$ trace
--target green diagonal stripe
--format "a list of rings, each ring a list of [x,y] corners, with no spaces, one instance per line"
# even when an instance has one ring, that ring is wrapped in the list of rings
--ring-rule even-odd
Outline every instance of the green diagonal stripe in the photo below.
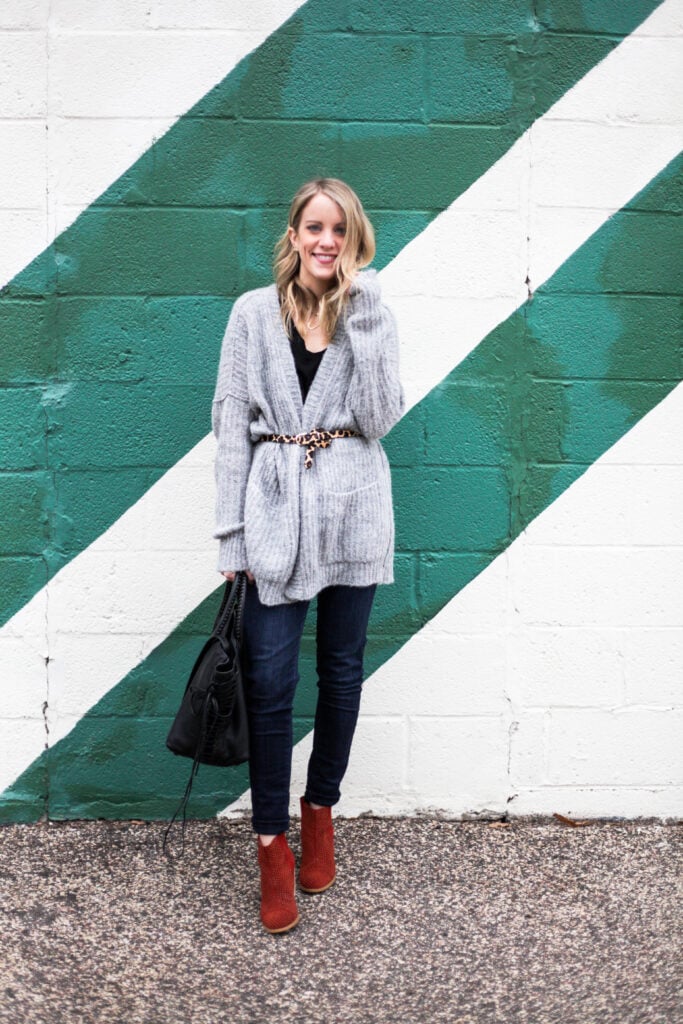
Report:
[[[72,558],[89,545],[210,429],[209,410],[220,341],[235,295],[270,281],[269,254],[295,187],[316,172],[346,177],[366,202],[379,231],[379,269],[497,160],[524,130],[658,5],[597,3],[522,2],[425,6],[409,13],[425,30],[406,33],[406,6],[371,0],[341,4],[311,0],[205,97],[0,294],[0,399],[0,498],[4,504],[0,622],[4,622]]]
[[[397,583],[378,590],[367,654],[367,671],[374,671],[500,553],[542,511],[681,381],[680,306],[681,193],[683,162],[680,156],[578,250],[532,298],[489,336],[394,429],[385,442],[392,465],[397,511]],[[163,742],[193,658],[216,608],[213,597],[85,716],[72,732],[29,768],[2,797],[2,815],[8,819],[37,817],[45,811],[48,767],[50,817],[167,817],[183,789],[189,763],[165,752]],[[196,817],[213,815],[248,786],[246,771],[201,768],[189,810]],[[295,707],[297,740],[311,729],[316,693],[311,614],[303,647],[302,674]]]

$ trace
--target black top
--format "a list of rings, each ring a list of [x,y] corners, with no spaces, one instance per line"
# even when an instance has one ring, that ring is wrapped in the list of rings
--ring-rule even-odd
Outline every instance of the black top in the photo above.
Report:
[[[306,397],[326,349],[316,352],[312,352],[306,348],[304,340],[292,321],[290,333],[290,342],[300,386],[303,402]]]

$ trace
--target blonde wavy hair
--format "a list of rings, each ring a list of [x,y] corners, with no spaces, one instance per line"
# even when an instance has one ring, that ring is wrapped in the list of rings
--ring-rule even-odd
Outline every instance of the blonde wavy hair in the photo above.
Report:
[[[317,312],[326,335],[331,341],[338,321],[345,311],[350,287],[356,272],[371,262],[375,254],[375,238],[373,228],[356,193],[343,180],[324,177],[308,181],[299,188],[292,199],[288,216],[288,228],[276,243],[273,270],[281,305],[282,319],[288,334],[293,320],[304,321]],[[309,200],[321,192],[336,202],[343,212],[345,221],[345,236],[339,259],[336,284],[326,292],[321,300],[299,280],[300,257],[290,241],[288,230],[291,226],[298,235],[302,213]]]

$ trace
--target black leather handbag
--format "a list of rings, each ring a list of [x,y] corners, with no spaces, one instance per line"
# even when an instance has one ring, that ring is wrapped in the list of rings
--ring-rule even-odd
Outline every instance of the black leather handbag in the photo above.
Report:
[[[164,851],[170,829],[181,810],[183,814],[183,850],[186,809],[194,779],[201,763],[219,766],[240,765],[249,759],[248,726],[241,665],[241,628],[247,583],[246,572],[237,572],[233,582],[226,581],[221,604],[211,634],[196,659],[186,686],[180,707],[166,739],[166,745],[173,753],[194,759],[185,792],[164,836]]]

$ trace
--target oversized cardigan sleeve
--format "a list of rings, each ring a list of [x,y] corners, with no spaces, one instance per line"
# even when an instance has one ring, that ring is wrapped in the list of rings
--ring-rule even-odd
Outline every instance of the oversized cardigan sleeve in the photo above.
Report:
[[[382,302],[377,271],[367,270],[358,275],[351,287],[349,298],[350,310],[347,315],[346,328],[352,349],[354,366],[348,392],[348,403],[360,430],[367,438],[378,439],[388,433],[405,412],[405,395],[399,376],[399,342],[395,317],[389,308]]]
[[[217,380],[212,407],[212,425],[217,444],[214,467],[215,471],[216,497],[215,504],[216,526],[213,536],[219,539],[218,571],[248,570],[244,533],[244,501],[252,454],[252,445],[249,432],[250,417],[247,380],[247,328],[241,309],[241,298],[234,305],[223,337]]]

